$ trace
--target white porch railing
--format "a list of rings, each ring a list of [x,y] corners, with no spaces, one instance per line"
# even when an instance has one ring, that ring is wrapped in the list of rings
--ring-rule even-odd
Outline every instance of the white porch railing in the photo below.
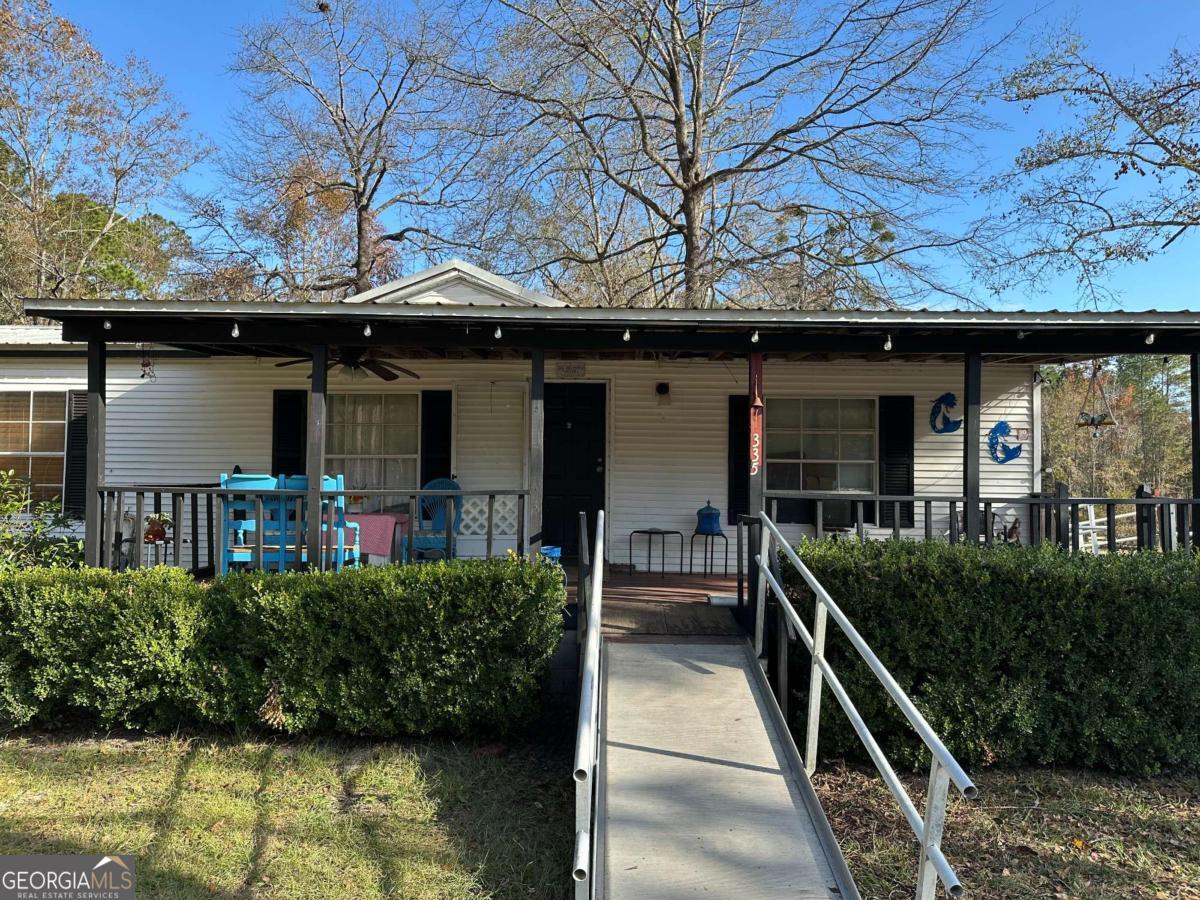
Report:
[[[602,509],[596,516],[595,543],[587,576],[581,571],[577,596],[580,601],[578,627],[585,628],[582,656],[579,707],[573,776],[576,787],[575,847],[572,876],[576,884],[575,900],[589,900],[593,893],[597,863],[594,836],[601,705],[600,682],[600,656],[604,559],[604,530],[605,514]],[[586,555],[587,536],[586,519],[581,513],[581,555]]]
[[[801,559],[767,514],[761,513],[761,547],[756,559],[759,574],[755,613],[755,650],[763,658],[768,586],[777,601],[776,653],[775,664],[779,705],[787,718],[787,661],[790,635],[797,635],[812,657],[803,761],[809,776],[816,770],[822,686],[827,682],[915,834],[920,847],[916,895],[919,900],[933,900],[939,879],[950,896],[962,896],[963,887],[940,849],[949,787],[951,783],[969,800],[978,796],[976,787],[898,683]],[[931,752],[932,760],[924,813],[920,813],[825,656],[827,625],[832,617]],[[816,596],[811,634],[781,586],[779,551],[790,562]]]

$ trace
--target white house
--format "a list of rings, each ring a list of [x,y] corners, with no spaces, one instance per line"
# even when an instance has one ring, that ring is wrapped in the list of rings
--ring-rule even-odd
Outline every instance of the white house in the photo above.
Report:
[[[0,328],[1,465],[29,472],[41,492],[64,490],[72,509],[86,507],[88,351],[102,351],[103,418],[102,465],[92,489],[127,487],[122,500],[128,507],[135,487],[212,486],[223,472],[301,473],[312,462],[312,347],[328,358],[321,470],[344,475],[347,490],[364,491],[366,506],[402,506],[431,478],[453,476],[465,493],[458,553],[484,554],[491,491],[493,551],[526,541],[575,548],[578,512],[606,508],[609,562],[628,563],[631,532],[648,528],[675,530],[690,538],[698,508],[711,500],[727,524],[754,502],[776,502],[777,517],[798,535],[820,529],[858,526],[859,499],[865,532],[891,534],[898,507],[901,533],[940,536],[959,526],[958,517],[994,497],[1001,526],[1026,517],[1012,501],[1040,492],[1039,389],[1034,375],[1039,362],[1144,346],[1140,333],[1150,327],[1161,334],[1156,351],[1200,324],[1192,314],[833,313],[767,310],[619,310],[571,308],[465,263],[454,261],[335,304],[191,303],[44,300],[29,304],[31,312],[65,325]],[[765,481],[750,476],[749,360],[760,360],[765,408]],[[634,538],[633,564],[646,565],[644,537]],[[677,540],[670,539],[668,569],[676,565]],[[204,544],[202,528],[185,540]]]

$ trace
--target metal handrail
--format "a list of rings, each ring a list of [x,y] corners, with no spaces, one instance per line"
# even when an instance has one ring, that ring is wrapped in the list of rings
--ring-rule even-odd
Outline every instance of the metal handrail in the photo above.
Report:
[[[948,789],[951,782],[968,800],[979,796],[975,785],[889,671],[787,541],[765,511],[759,514],[763,525],[760,553],[757,557],[759,576],[755,630],[755,650],[762,656],[765,631],[766,590],[769,586],[779,605],[780,686],[786,694],[786,649],[788,632],[797,634],[812,656],[804,761],[807,774],[815,772],[820,716],[820,695],[823,684],[827,682],[911,827],[921,847],[917,889],[917,900],[933,900],[939,878],[951,896],[960,896],[964,890],[940,848]],[[828,618],[832,618],[852,644],[928,748],[932,759],[924,816],[918,810],[824,654]],[[813,592],[816,599],[812,633],[804,624],[769,564],[777,561],[776,544]]]
[[[594,878],[595,849],[593,841],[600,710],[599,679],[604,559],[604,510],[599,510],[596,519],[596,535],[591,560],[590,583],[587,588],[586,624],[584,641],[573,777],[576,785],[576,836],[572,875],[576,883],[576,900],[587,900],[591,895]],[[586,545],[586,530],[582,541]]]

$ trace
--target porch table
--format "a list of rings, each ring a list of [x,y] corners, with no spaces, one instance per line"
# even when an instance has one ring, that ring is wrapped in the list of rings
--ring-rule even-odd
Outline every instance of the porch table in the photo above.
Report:
[[[394,562],[394,555],[396,531],[398,527],[402,534],[406,533],[409,517],[407,513],[399,512],[360,512],[345,514],[346,521],[358,526],[360,552],[374,556],[382,556]]]

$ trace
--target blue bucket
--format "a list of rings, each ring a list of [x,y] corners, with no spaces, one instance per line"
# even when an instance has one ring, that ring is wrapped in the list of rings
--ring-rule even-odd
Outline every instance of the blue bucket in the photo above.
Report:
[[[540,550],[541,555],[557,563],[561,563],[562,550],[560,546],[550,545],[544,545]]]

